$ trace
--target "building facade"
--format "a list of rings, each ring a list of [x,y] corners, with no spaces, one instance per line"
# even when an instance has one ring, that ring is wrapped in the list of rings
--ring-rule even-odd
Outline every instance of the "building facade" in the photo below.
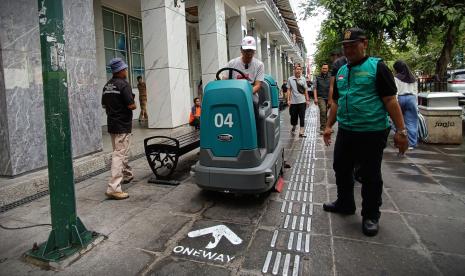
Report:
[[[129,65],[129,80],[137,99],[138,95],[136,78],[141,75],[147,83],[149,128],[174,128],[187,123],[190,106],[194,97],[201,96],[202,86],[213,80],[217,71],[230,59],[240,55],[240,42],[245,35],[253,35],[257,41],[257,57],[265,63],[265,73],[272,75],[279,84],[292,73],[292,64],[305,62],[305,48],[288,0],[186,0],[64,0],[65,47],[73,151],[74,158],[102,151],[102,126],[106,124],[105,113],[100,104],[102,87],[111,76],[107,63],[114,57],[122,57]],[[42,75],[37,0],[3,0],[0,5],[0,176],[13,176],[46,167],[45,125],[42,86]],[[139,109],[133,113],[137,119]]]

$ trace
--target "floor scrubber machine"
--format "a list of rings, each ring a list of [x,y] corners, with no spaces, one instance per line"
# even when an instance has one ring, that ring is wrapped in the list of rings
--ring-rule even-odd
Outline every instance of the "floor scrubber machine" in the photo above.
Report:
[[[284,151],[280,136],[279,94],[276,81],[267,74],[259,92],[258,112],[254,111],[252,88],[242,71],[232,68],[223,68],[216,73],[216,81],[209,82],[204,90],[204,96],[202,102],[199,160],[192,169],[196,183],[201,189],[237,193],[263,193],[275,187],[283,171],[283,159]],[[224,71],[229,71],[229,80],[220,80],[220,74]],[[243,79],[231,79],[234,70],[243,76]]]

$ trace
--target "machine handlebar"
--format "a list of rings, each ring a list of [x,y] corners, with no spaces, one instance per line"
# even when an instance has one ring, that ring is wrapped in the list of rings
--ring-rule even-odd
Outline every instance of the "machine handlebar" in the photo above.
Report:
[[[240,74],[241,74],[244,79],[248,79],[246,75],[241,71],[235,68],[226,67],[221,69],[216,73],[216,78],[217,80],[221,80],[220,75],[223,71],[229,71],[228,78],[231,79],[232,79],[233,71],[235,71]]]

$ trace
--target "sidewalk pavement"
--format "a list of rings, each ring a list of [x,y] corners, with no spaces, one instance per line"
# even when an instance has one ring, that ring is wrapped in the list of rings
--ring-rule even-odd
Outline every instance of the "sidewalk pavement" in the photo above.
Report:
[[[316,132],[318,125],[315,116],[318,112],[314,107],[307,114],[307,138],[301,139],[290,136],[287,111],[283,112],[282,136],[286,159],[293,167],[285,172],[286,185],[283,192],[259,196],[245,196],[201,191],[193,182],[188,170],[197,159],[196,151],[191,152],[181,162],[175,177],[183,183],[177,187],[154,185],[147,182],[151,174],[145,159],[141,158],[131,162],[137,176],[133,182],[124,186],[131,196],[125,201],[106,200],[104,194],[109,173],[105,172],[76,185],[78,215],[89,229],[106,235],[106,240],[69,266],[58,272],[45,271],[22,261],[21,256],[35,242],[44,242],[51,228],[42,227],[11,231],[0,229],[0,275],[254,275],[463,275],[465,268],[465,146],[443,146],[423,145],[399,158],[390,140],[383,163],[384,190],[380,231],[376,237],[366,237],[361,233],[360,200],[360,185],[356,185],[357,214],[353,216],[342,216],[322,211],[322,203],[335,199],[336,188],[332,164],[333,147],[325,147],[320,136]],[[50,222],[48,196],[0,214],[0,224],[11,227]],[[225,225],[242,239],[242,244],[234,245],[223,239],[215,249],[209,250],[204,246],[213,241],[210,237],[190,238],[186,235],[191,231],[220,224]]]
[[[39,198],[48,193],[48,173],[47,168],[42,168],[37,171],[12,178],[6,177],[0,177],[0,212],[9,209],[21,201],[28,201],[33,199]],[[102,129],[102,139],[103,147],[102,151],[98,152],[74,159],[73,164],[75,181],[78,183],[93,176],[109,170],[111,159],[112,148],[110,138],[105,125]],[[133,123],[133,137],[131,143],[131,147],[129,155],[131,160],[140,158],[144,155],[143,140],[148,137],[156,135],[172,136],[192,129],[188,126],[179,127],[174,129],[148,129],[135,120]]]

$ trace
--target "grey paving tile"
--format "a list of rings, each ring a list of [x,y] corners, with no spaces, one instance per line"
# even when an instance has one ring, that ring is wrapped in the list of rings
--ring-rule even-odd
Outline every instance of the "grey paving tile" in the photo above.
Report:
[[[331,248],[331,244],[330,237],[324,236],[311,236],[310,243],[310,253],[302,256],[302,264],[301,271],[300,275],[333,275],[333,266]]]
[[[279,202],[274,200],[270,200],[266,211],[262,217],[259,223],[260,227],[261,226],[277,227],[282,222],[288,209],[286,208],[284,210],[286,213],[282,213],[281,210],[283,202]],[[285,207],[287,207],[288,207],[287,203]]]
[[[161,185],[157,185],[149,183],[137,183],[137,185],[134,185],[125,190],[131,195],[127,200],[129,202],[133,202],[138,204],[138,206],[144,207],[148,207],[153,204],[159,201],[166,195],[174,189],[174,186]]]
[[[434,176],[434,177],[437,181],[451,192],[454,193],[464,196],[465,196],[465,178],[445,177]]]
[[[261,271],[263,267],[268,251],[274,249],[270,247],[270,245],[273,235],[273,231],[260,230],[256,232],[256,233],[252,241],[251,245],[247,251],[244,256],[245,256],[244,261],[241,267],[243,269]]]
[[[108,235],[120,227],[135,215],[143,211],[143,208],[139,207],[138,205],[124,200],[120,201],[112,200],[105,200],[94,207],[88,210],[83,211],[79,215],[85,226],[89,229],[103,234]]]
[[[81,199],[89,199],[98,201],[102,201],[106,199],[107,198],[105,194],[105,193],[107,189],[107,181],[95,181],[94,179],[94,183],[90,185],[88,185],[76,191],[76,198]],[[122,189],[125,191],[127,190],[127,185],[123,185]]]
[[[354,197],[356,205],[357,211],[357,212],[361,212],[362,201],[361,192],[361,186],[357,181],[354,186]],[[383,192],[382,197],[382,204],[380,208],[381,211],[385,210],[386,211],[396,211],[396,209],[390,199],[386,194],[386,192]],[[331,186],[333,187],[329,187],[330,196],[330,200],[331,202],[337,199],[337,187],[335,186]]]
[[[436,175],[445,177],[452,176],[465,178],[465,163],[454,163],[454,160],[448,159],[450,160],[446,160],[441,164],[429,164],[431,163],[421,164],[425,167],[434,175]]]
[[[314,185],[322,184],[326,184],[328,183],[326,178],[326,174],[327,174],[325,170],[315,170],[314,181]]]
[[[388,191],[393,200],[402,212],[406,212],[447,217],[452,217],[465,218],[465,204],[453,195],[449,194],[443,194],[401,191]]]
[[[328,213],[323,210],[322,205],[314,205],[313,209],[312,224],[312,233],[322,234],[329,235],[330,233],[329,218]]]
[[[380,228],[378,236],[372,237],[368,237],[363,234],[361,229],[362,217],[358,214],[348,216],[344,216],[336,214],[331,214],[332,227],[333,235],[335,236],[381,243],[390,245],[394,245],[407,248],[414,247],[417,243],[412,233],[408,227],[402,220],[400,214],[390,213],[382,213],[379,223]]]
[[[208,193],[201,190],[198,186],[194,184],[189,181],[187,181],[176,187],[163,197],[159,202],[152,205],[148,208],[158,208],[158,204],[168,205],[172,212],[180,212],[185,213],[192,214],[200,212],[203,208],[209,204],[209,200]]]
[[[141,248],[156,252],[160,252],[165,250],[167,241],[168,242],[185,224],[192,220],[190,218],[172,215],[167,209],[160,209],[156,211],[152,209],[146,209],[126,221],[121,227],[116,230],[109,236],[109,240],[125,247],[132,247]]]
[[[3,276],[26,275],[38,276],[47,275],[52,275],[56,273],[52,271],[47,271],[43,270],[39,267],[25,262],[19,258],[15,259],[0,261],[0,275]]]
[[[382,172],[389,171],[393,173],[400,173],[414,175],[422,175],[424,174],[420,167],[415,164],[408,162],[404,163],[395,161],[396,162],[388,162],[384,161],[382,164]]]
[[[51,219],[50,218],[50,200],[49,195],[45,197],[41,198],[32,202],[15,208],[6,212],[0,214],[0,220],[6,218],[12,218],[26,221],[32,223],[50,223]]]
[[[51,231],[51,227],[46,226],[44,227],[39,227],[16,230],[10,230],[0,229],[0,259],[5,261],[19,259],[22,254],[31,249],[34,243],[40,244],[46,241]],[[18,227],[31,225],[31,223],[8,218],[0,219],[1,224],[6,227]],[[0,262],[0,266],[4,266],[1,264]]]
[[[434,177],[423,175],[399,174],[383,173],[383,180],[385,188],[388,188],[393,190],[406,191],[412,190],[413,191],[422,191],[440,193],[448,192],[432,178]]]
[[[136,275],[140,272],[150,263],[155,259],[155,256],[134,248],[132,247],[123,247],[109,241],[105,241],[85,254],[73,264],[64,270],[54,275],[106,275],[110,276],[119,275]]]
[[[313,198],[313,202],[322,204],[328,201],[327,194],[327,186],[325,185],[314,185]]]
[[[353,241],[335,238],[334,243],[336,270],[338,275],[434,275],[438,274],[434,269],[433,265],[426,257],[414,250],[393,247],[370,243]]]
[[[327,183],[330,184],[334,184],[334,185],[336,184],[336,180],[334,170],[330,169],[329,168],[326,172],[327,178]]]
[[[249,195],[239,195],[218,193],[214,193],[209,199],[212,201],[213,205],[203,212],[203,218],[226,221],[234,223],[252,224],[256,224],[264,211],[266,206],[267,198],[265,195],[261,196]]]
[[[147,275],[158,276],[170,276],[174,275],[179,276],[205,275],[206,276],[222,276],[231,275],[231,271],[229,269],[216,266],[208,265],[191,261],[175,258],[169,257],[160,261],[151,271],[147,273]]]
[[[419,235],[421,240],[429,250],[460,254],[465,255],[465,220],[461,219],[449,219],[442,217],[437,217],[413,215],[406,215],[407,220],[411,227],[413,227]]]
[[[435,253],[433,254],[432,254],[434,262],[443,275],[452,276],[463,276],[465,271],[465,256],[449,255]]]

